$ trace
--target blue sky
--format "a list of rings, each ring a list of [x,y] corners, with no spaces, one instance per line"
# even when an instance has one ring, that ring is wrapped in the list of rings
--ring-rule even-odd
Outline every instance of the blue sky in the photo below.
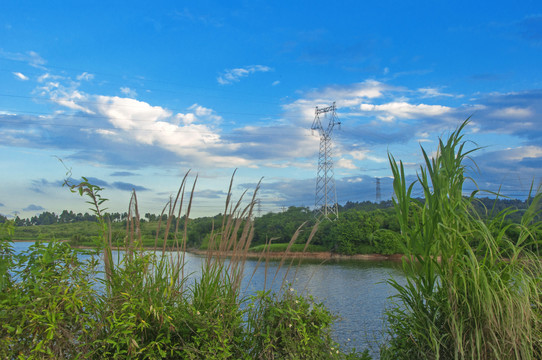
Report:
[[[74,178],[85,176],[104,187],[110,211],[126,211],[131,188],[137,189],[141,212],[159,213],[171,194],[175,193],[184,174],[191,168],[190,183],[198,176],[193,208],[193,216],[221,213],[232,173],[236,168],[234,194],[250,189],[263,177],[260,196],[262,212],[279,210],[283,206],[313,206],[319,137],[310,130],[316,106],[328,106],[335,100],[342,127],[333,132],[336,192],[339,202],[375,200],[375,177],[382,178],[382,199],[392,197],[387,152],[404,161],[412,177],[421,161],[420,145],[433,153],[439,136],[443,137],[472,115],[465,137],[483,148],[473,156],[480,171],[471,172],[480,187],[521,198],[527,194],[531,183],[540,184],[542,160],[542,4],[538,1],[437,1],[321,2],[204,1],[114,2],[15,1],[2,3],[0,14],[0,214],[30,216],[42,211],[85,210],[86,204],[61,185],[69,167]]]

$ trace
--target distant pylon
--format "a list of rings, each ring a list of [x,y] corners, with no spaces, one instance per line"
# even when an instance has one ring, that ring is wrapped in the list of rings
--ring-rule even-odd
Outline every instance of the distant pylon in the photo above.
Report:
[[[333,161],[332,156],[332,141],[331,134],[336,123],[339,127],[341,124],[336,115],[336,107],[334,101],[333,105],[325,108],[315,108],[315,117],[311,129],[318,130],[320,137],[320,145],[316,185],[315,204],[315,210],[327,219],[338,218],[338,209],[336,191],[334,177]],[[321,115],[329,120],[325,128],[322,126]]]
[[[380,178],[376,178],[376,202],[378,205],[381,201],[381,187]]]
[[[261,217],[262,209],[261,203],[261,199],[257,199],[256,201],[257,209],[257,216],[260,217]]]

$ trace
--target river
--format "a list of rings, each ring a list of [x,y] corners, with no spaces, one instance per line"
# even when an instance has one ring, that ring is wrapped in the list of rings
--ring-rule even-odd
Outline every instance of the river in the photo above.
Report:
[[[384,327],[383,315],[386,308],[391,305],[389,298],[396,292],[385,280],[393,277],[402,283],[404,278],[399,261],[369,261],[365,260],[349,261],[342,260],[325,262],[305,260],[297,267],[298,260],[294,260],[294,265],[288,270],[289,259],[279,270],[280,261],[269,261],[267,283],[268,289],[275,272],[279,269],[277,279],[272,286],[273,290],[280,287],[284,274],[288,271],[288,282],[293,282],[293,288],[300,293],[311,294],[319,301],[323,302],[332,313],[339,317],[333,327],[333,333],[336,340],[346,349],[354,347],[358,350],[368,348],[374,357],[378,359],[378,344],[382,342]],[[252,294],[257,290],[263,290],[265,278],[264,264],[260,264],[256,272],[257,261],[248,259],[245,265],[245,275],[242,287],[247,294]],[[187,283],[191,284],[197,278],[204,258],[199,255],[187,253],[186,258],[185,273],[195,278]],[[13,249],[18,253],[24,251],[34,243],[30,242],[16,242]],[[248,280],[254,272],[251,282]]]

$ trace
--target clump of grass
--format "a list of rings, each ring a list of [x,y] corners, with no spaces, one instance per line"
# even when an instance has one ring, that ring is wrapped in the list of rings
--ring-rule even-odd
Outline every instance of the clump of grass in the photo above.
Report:
[[[391,154],[389,158],[394,178],[394,204],[401,229],[404,255],[403,264],[407,282],[403,285],[394,280],[388,282],[399,291],[396,299],[399,305],[386,313],[391,341],[383,348],[382,358],[398,359],[542,359],[540,343],[542,338],[540,273],[542,275],[540,257],[532,251],[540,241],[533,236],[540,227],[540,222],[533,222],[542,196],[540,192],[536,194],[518,229],[520,235],[517,242],[512,242],[506,235],[506,217],[512,210],[503,211],[489,222],[485,221],[473,210],[474,192],[468,197],[463,196],[463,185],[468,179],[466,161],[476,149],[466,150],[467,142],[463,141],[462,131],[468,123],[467,119],[446,141],[440,140],[437,154],[431,159],[422,147],[425,164],[419,170],[417,182],[424,192],[424,202],[411,198],[414,183],[407,186],[402,162],[397,163]]]

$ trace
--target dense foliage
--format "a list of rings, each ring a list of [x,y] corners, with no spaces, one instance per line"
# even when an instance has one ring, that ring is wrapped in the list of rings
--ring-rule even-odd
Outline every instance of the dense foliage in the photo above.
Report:
[[[319,230],[312,238],[312,251],[330,251],[341,254],[374,253],[388,255],[402,252],[398,242],[400,230],[391,201],[378,203],[366,202],[348,202],[339,208],[339,218],[332,222],[319,223]],[[96,214],[80,214],[65,210],[59,215],[47,211],[28,219],[15,218],[15,238],[21,240],[47,240],[51,239],[66,240],[77,246],[93,246],[99,240],[96,235],[98,230]],[[266,214],[254,219],[254,246],[265,244],[270,241],[274,244],[287,244],[300,225],[305,224],[297,239],[298,244],[304,244],[309,236],[311,227],[318,221],[309,208],[292,206],[281,212]],[[472,202],[473,209],[479,214],[481,219],[487,220],[506,209],[510,209],[503,220],[508,224],[519,223],[530,202],[513,199],[492,199],[485,197]],[[223,215],[219,214],[212,217],[202,217],[191,219],[187,224],[187,246],[191,248],[206,248],[209,237],[213,229],[221,223]],[[158,228],[160,223],[166,224],[168,218],[167,214],[158,215],[147,213],[140,220],[141,235],[144,246],[153,246],[156,240],[164,240],[165,226]],[[127,213],[105,213],[105,218],[112,230],[113,244],[121,243],[126,235],[126,226],[129,219]],[[519,235],[515,227],[511,226],[506,229],[506,236],[516,241]],[[169,232],[168,247],[173,245],[173,234]],[[0,217],[0,223],[8,219]]]

